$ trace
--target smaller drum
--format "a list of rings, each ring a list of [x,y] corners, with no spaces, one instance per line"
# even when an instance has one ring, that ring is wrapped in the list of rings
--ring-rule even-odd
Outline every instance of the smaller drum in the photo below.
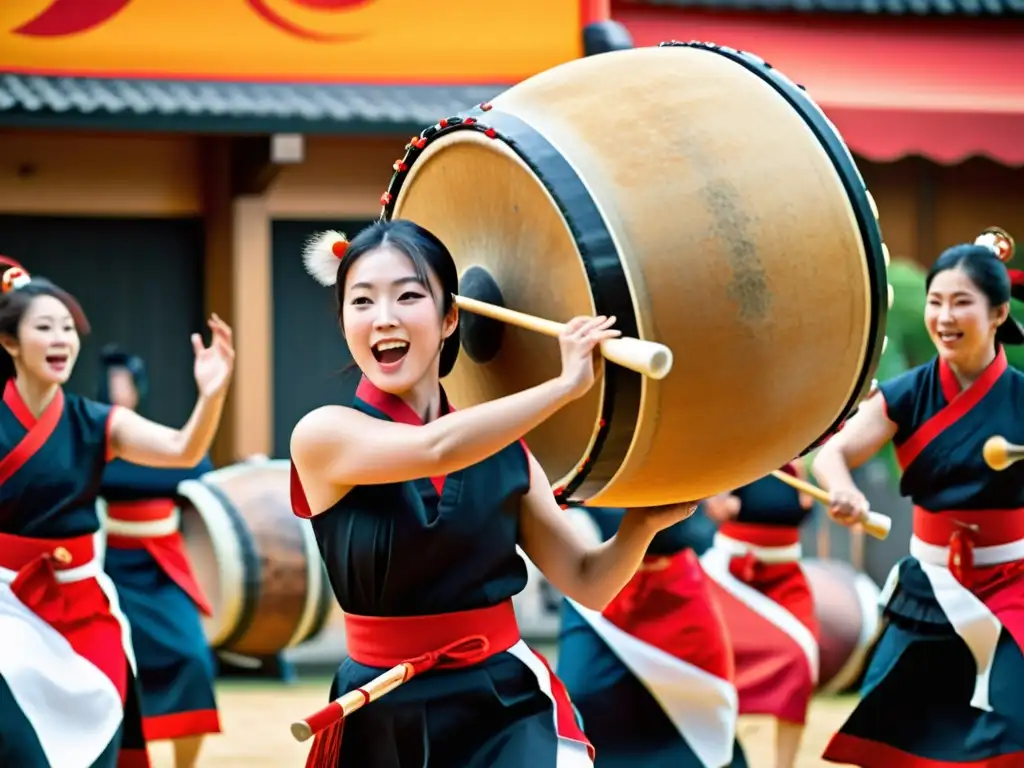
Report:
[[[184,500],[181,506],[181,530],[197,581],[206,592],[213,608],[213,617],[204,617],[204,630],[211,648],[252,657],[267,657],[310,640],[321,633],[333,601],[311,524],[291,513],[289,490],[289,461],[262,458],[225,467],[179,484],[178,493]]]
[[[856,683],[864,670],[867,657],[881,629],[881,615],[878,603],[881,591],[870,577],[846,562],[833,560],[808,559],[801,562],[810,585],[821,630],[819,645],[820,653],[819,692],[829,694],[843,693]]]

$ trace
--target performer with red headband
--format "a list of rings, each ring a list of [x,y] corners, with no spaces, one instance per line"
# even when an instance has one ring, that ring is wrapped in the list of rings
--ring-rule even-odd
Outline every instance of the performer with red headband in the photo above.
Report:
[[[526,585],[527,569],[517,544],[556,588],[587,607],[601,611],[633,576],[656,532],[692,513],[692,505],[627,513],[613,539],[589,548],[579,538],[555,499],[544,471],[520,440],[524,434],[593,386],[595,346],[617,335],[611,318],[575,318],[560,337],[563,371],[558,377],[521,392],[463,410],[452,409],[439,380],[453,369],[459,350],[456,265],[444,243],[409,220],[376,222],[348,244],[335,232],[316,238],[306,250],[306,268],[324,285],[335,285],[341,325],[350,352],[363,375],[351,407],[327,406],[305,415],[292,432],[293,509],[312,523],[334,592],[345,613],[349,656],[335,678],[331,697],[364,688],[384,671],[406,660],[417,674],[387,696],[367,704],[343,721],[337,704],[304,721],[317,734],[307,765],[389,768],[445,768],[452,766],[499,768],[590,766],[592,749],[577,722],[566,692],[547,664],[521,640],[511,600]]]
[[[104,467],[113,457],[155,467],[193,467],[207,450],[218,425],[233,366],[231,330],[214,315],[209,321],[214,343],[206,349],[198,333],[192,336],[199,398],[187,425],[177,430],[151,422],[130,411],[63,392],[80,350],[80,334],[88,331],[86,319],[74,298],[51,282],[10,267],[0,282],[0,373],[6,381],[0,415],[0,440],[4,443],[0,471],[0,765],[24,767],[107,768],[150,765],[142,732],[129,625],[120,610],[116,591],[97,558],[100,521],[95,501]]]
[[[712,583],[732,641],[740,714],[772,715],[776,720],[776,768],[795,768],[809,706],[817,683],[819,664],[819,628],[809,584],[799,562],[801,557],[800,528],[812,509],[813,500],[769,474],[745,487],[707,499],[708,516],[721,524],[713,545],[700,560]],[[804,480],[805,476],[798,462],[792,462],[781,469]]]
[[[215,468],[206,455],[194,468],[155,468],[116,459],[105,466],[100,491],[105,508],[106,549],[105,569],[117,588],[121,607],[130,624],[142,697],[143,730],[147,741],[174,740],[175,768],[194,768],[205,735],[221,731],[214,690],[215,664],[202,627],[200,613],[211,615],[212,609],[193,573],[179,529],[179,512],[176,505],[176,489],[182,480],[193,479]],[[102,374],[97,401],[136,411],[149,388],[144,360],[110,345],[101,352]]]
[[[705,517],[697,514],[656,534],[638,572],[603,611],[590,610],[569,599],[564,603],[559,641],[558,672],[581,715],[596,750],[595,768],[745,768],[748,763],[736,738],[737,706],[732,646],[710,582],[701,567],[698,555],[706,550],[715,525]],[[579,507],[568,510],[576,525],[596,542],[613,537],[627,510]]]
[[[1004,434],[1011,442],[1024,443],[1024,375],[1008,366],[1003,344],[1024,344],[1024,331],[1009,314],[1010,297],[1022,290],[1019,272],[1012,281],[1004,264],[1012,254],[1012,240],[1002,230],[988,230],[973,242],[948,248],[927,273],[924,322],[937,349],[936,359],[881,384],[879,393],[865,401],[843,429],[821,448],[812,465],[813,474],[831,494],[831,516],[846,524],[869,506],[849,474],[892,439],[902,468],[901,492],[914,501],[911,553],[895,566],[883,590],[885,625],[865,676],[859,705],[825,750],[825,760],[871,768],[917,768],[947,766],[1002,768],[1024,765],[1024,495],[1024,464],[997,473],[983,462],[983,443],[994,433]]]

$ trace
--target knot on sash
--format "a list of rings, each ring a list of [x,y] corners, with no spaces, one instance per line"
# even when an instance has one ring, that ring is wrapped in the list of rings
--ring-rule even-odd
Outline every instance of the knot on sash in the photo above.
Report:
[[[405,680],[436,667],[440,668],[472,665],[488,658],[491,644],[489,639],[483,635],[469,635],[430,652],[406,661],[409,669]]]
[[[10,587],[15,596],[24,604],[35,611],[39,606],[48,605],[60,606],[59,612],[66,615],[71,607],[65,604],[65,594],[57,580],[55,563],[59,562],[53,553],[47,552],[39,555],[24,565],[18,572]]]
[[[734,555],[729,562],[729,571],[738,580],[745,583],[750,583],[754,581],[757,575],[758,568],[763,564],[759,561],[754,552],[750,551],[740,555]]]
[[[950,536],[948,561],[947,565],[954,578],[965,587],[970,588],[974,573],[974,567],[975,527],[958,522],[959,527]]]
[[[477,634],[464,637],[422,655],[402,662],[405,669],[404,683],[417,675],[434,668],[438,669],[468,666],[478,663],[490,656],[491,641],[485,636]],[[337,717],[337,710],[332,714],[326,709],[317,715],[326,715],[330,722],[326,727],[316,729],[313,744],[307,757],[306,768],[337,768],[340,764],[342,742],[346,717],[343,711]],[[371,701],[370,692],[361,687],[354,690],[363,696],[367,704]],[[306,721],[313,725],[313,717]]]

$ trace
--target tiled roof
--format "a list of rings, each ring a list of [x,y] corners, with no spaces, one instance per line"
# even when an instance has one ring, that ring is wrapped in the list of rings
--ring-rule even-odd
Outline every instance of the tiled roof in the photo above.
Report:
[[[185,81],[59,77],[0,74],[0,125],[126,128],[199,132],[288,132],[345,134],[392,132],[399,133],[416,132],[440,119],[495,97],[508,86],[388,86]]]
[[[1024,0],[618,0],[625,4],[685,8],[693,8],[769,12],[773,11],[819,13],[839,13],[867,15],[938,16],[969,17],[1024,17]]]

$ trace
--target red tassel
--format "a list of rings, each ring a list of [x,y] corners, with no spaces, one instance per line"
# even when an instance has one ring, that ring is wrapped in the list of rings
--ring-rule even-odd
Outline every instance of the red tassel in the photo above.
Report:
[[[954,531],[950,540],[948,567],[956,579],[964,586],[968,586],[970,581],[974,563],[973,558],[973,543],[968,529],[964,528]]]
[[[316,734],[305,764],[306,768],[338,768],[340,760],[341,746],[345,719],[341,719]]]

